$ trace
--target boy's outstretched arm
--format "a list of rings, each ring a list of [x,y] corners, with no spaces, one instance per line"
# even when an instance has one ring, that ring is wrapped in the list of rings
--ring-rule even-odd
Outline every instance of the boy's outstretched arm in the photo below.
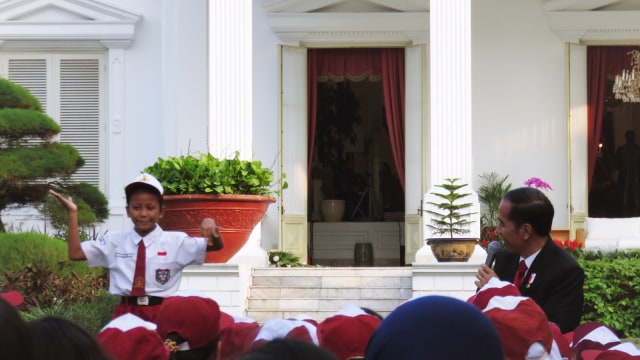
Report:
[[[49,190],[49,193],[59,200],[67,210],[69,219],[68,220],[68,256],[70,260],[87,260],[80,244],[79,228],[78,227],[77,206],[73,201],[71,197],[66,198],[53,190]]]
[[[223,240],[219,228],[213,219],[209,218],[205,218],[202,222],[200,227],[201,235],[207,239],[207,251],[213,251],[222,249],[224,246]]]

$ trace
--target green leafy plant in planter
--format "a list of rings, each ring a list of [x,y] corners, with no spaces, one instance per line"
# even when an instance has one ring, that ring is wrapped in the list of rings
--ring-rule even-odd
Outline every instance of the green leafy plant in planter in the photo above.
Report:
[[[429,201],[426,203],[434,208],[425,210],[431,217],[431,224],[426,224],[432,231],[432,235],[448,235],[448,237],[437,237],[427,239],[427,243],[431,246],[432,251],[438,261],[467,261],[473,252],[477,239],[473,238],[456,237],[453,235],[462,235],[470,233],[470,225],[475,222],[469,218],[476,213],[468,211],[474,204],[470,202],[461,202],[472,194],[470,193],[464,193],[459,190],[469,185],[458,183],[459,178],[446,178],[444,183],[435,186],[444,190],[444,192],[432,192],[431,194],[442,201]]]
[[[477,190],[478,195],[481,206],[481,216],[480,220],[481,226],[481,235],[480,244],[485,250],[491,241],[498,241],[502,244],[502,239],[495,231],[498,224],[498,219],[499,205],[505,193],[511,189],[512,184],[507,182],[509,175],[501,176],[494,172],[480,174],[479,176],[482,180],[482,183]]]
[[[260,160],[239,160],[239,152],[236,152],[233,158],[225,159],[219,159],[208,153],[198,155],[170,156],[166,158],[158,158],[156,163],[146,167],[143,171],[155,176],[163,185],[166,195],[197,194],[265,195],[270,196],[276,191],[272,189],[275,184],[273,171],[269,168],[263,167]],[[285,182],[282,188],[287,188]]]
[[[145,167],[143,171],[156,177],[165,189],[164,200],[164,210],[160,225],[167,230],[181,230],[192,236],[199,236],[199,227],[201,219],[208,217],[214,218],[221,229],[225,245],[222,250],[207,253],[206,262],[226,262],[244,245],[253,229],[262,219],[270,203],[276,202],[273,194],[280,195],[280,189],[286,189],[288,185],[284,180],[284,175],[276,182],[272,169],[262,166],[261,161],[239,160],[239,152],[235,152],[234,158],[220,159],[208,153],[197,155],[170,156],[165,158],[158,158],[154,164]]]

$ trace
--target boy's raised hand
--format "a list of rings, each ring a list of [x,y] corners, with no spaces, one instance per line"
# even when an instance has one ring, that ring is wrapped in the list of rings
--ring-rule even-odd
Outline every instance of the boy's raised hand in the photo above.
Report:
[[[69,212],[76,211],[77,211],[77,206],[73,201],[71,196],[70,196],[66,198],[60,194],[55,191],[50,189],[49,193],[58,199],[65,207]]]
[[[212,218],[205,218],[202,222],[200,228],[201,235],[207,239],[208,250],[219,250],[223,248],[224,244],[221,236],[220,229]]]

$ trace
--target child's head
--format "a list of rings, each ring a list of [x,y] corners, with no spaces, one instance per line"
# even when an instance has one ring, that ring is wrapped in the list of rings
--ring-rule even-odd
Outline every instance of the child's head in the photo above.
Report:
[[[135,193],[139,191],[143,191],[152,193],[157,196],[160,207],[162,207],[163,203],[163,194],[164,190],[161,184],[155,177],[147,173],[143,173],[139,175],[125,187],[126,200],[128,205],[130,204],[131,196]]]

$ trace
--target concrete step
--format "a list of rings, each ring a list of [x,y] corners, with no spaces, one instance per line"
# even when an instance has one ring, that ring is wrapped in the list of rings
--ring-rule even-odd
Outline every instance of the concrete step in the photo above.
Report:
[[[359,268],[353,267],[335,268],[305,267],[303,268],[255,268],[252,272],[252,278],[247,301],[247,315],[262,323],[271,318],[288,318],[303,314],[320,321],[336,312],[349,303],[375,311],[384,316],[388,315],[397,306],[412,296],[412,269],[403,267],[393,268]]]

